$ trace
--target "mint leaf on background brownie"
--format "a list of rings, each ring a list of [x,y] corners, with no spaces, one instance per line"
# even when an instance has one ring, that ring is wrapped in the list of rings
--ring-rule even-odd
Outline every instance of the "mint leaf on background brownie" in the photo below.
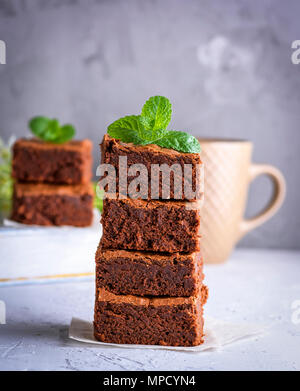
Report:
[[[66,124],[62,126],[58,123],[60,122],[56,119],[51,119],[46,117],[39,116],[32,118],[29,122],[29,127],[34,135],[40,139],[44,141],[59,144],[65,143],[73,138],[75,134],[75,130],[73,126],[69,124]]]

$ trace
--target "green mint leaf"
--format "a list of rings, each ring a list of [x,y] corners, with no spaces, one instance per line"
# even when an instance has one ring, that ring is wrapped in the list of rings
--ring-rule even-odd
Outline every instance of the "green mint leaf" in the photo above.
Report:
[[[144,140],[144,144],[148,144],[153,143],[157,140],[161,138],[165,135],[167,131],[164,129],[150,129],[148,126],[148,121],[146,117],[140,116],[140,122],[142,123],[143,127],[144,128],[140,130],[139,137]]]
[[[126,143],[143,144],[143,140],[139,136],[142,132],[143,125],[140,121],[140,116],[133,115],[127,116],[119,119],[108,126],[107,134],[113,138],[119,139]]]
[[[147,130],[151,130],[166,129],[171,119],[172,107],[170,101],[166,98],[162,96],[153,96],[147,100],[142,109],[141,117],[145,118],[144,125]]]
[[[48,127],[50,119],[45,117],[40,116],[32,118],[29,122],[29,127],[34,135],[35,135],[39,138],[42,138],[44,134]]]
[[[49,142],[56,142],[57,137],[59,136],[60,128],[58,120],[55,119],[51,120],[49,118],[48,125],[44,131],[41,138]]]
[[[32,118],[29,122],[29,127],[34,135],[43,140],[47,142],[58,143],[63,143],[68,141],[72,139],[75,134],[75,130],[73,126],[69,124],[64,125],[60,126],[58,119],[50,119],[46,117],[39,116]]]
[[[65,124],[67,125],[64,125],[57,130],[57,133],[55,141],[52,142],[59,143],[63,143],[68,141],[74,138],[75,134],[75,130],[73,126],[69,124]]]
[[[156,144],[162,147],[176,150],[180,152],[189,153],[200,153],[201,149],[199,141],[193,136],[185,132],[179,131],[171,131],[169,130],[165,136],[159,140],[156,141]]]
[[[141,116],[131,115],[119,119],[108,126],[108,134],[112,137],[120,140],[126,143],[131,143],[141,145],[145,145],[150,144],[161,138],[165,135],[166,131],[161,129],[153,130],[147,130],[144,125],[144,118]]]

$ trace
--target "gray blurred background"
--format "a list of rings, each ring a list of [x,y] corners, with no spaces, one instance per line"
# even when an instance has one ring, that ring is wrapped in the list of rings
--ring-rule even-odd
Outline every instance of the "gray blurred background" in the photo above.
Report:
[[[300,133],[299,129],[300,111],[300,66],[291,63],[291,42],[300,38],[300,1],[262,1],[139,0],[0,0],[0,39],[5,41],[7,46],[7,65],[0,65],[0,136],[7,140],[10,135],[23,136],[28,134],[27,120],[36,114],[59,118],[63,122],[72,122],[77,128],[77,138],[89,137],[95,144],[94,150],[95,168],[99,159],[98,145],[109,123],[124,115],[138,114],[144,101],[150,96],[160,94],[168,97],[173,104],[174,113],[171,125],[175,129],[188,131],[197,136],[247,138],[255,143],[253,161],[276,165],[285,175],[288,187],[287,198],[279,213],[266,224],[252,232],[239,243],[243,246],[300,249],[300,216],[299,208],[300,174]],[[260,178],[251,186],[246,216],[255,215],[267,202],[271,194],[271,185],[267,178]]]

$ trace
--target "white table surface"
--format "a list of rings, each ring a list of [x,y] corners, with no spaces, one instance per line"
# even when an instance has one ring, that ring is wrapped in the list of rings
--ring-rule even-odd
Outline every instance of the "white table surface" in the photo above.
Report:
[[[252,322],[267,325],[270,329],[267,335],[238,342],[224,347],[222,351],[192,353],[161,350],[126,349],[87,345],[68,339],[68,327],[73,316],[85,319],[92,319],[94,300],[94,282],[92,277],[84,281],[75,279],[67,281],[27,285],[4,286],[0,287],[0,300],[5,301],[7,314],[6,325],[0,325],[0,370],[7,370],[296,370],[300,370],[300,323],[292,322],[292,303],[296,300],[300,300],[300,252],[253,250],[240,249],[235,251],[228,262],[222,265],[205,265],[206,282],[210,289],[210,297],[205,309],[206,313],[216,318],[239,322]],[[0,262],[9,261],[0,258]]]

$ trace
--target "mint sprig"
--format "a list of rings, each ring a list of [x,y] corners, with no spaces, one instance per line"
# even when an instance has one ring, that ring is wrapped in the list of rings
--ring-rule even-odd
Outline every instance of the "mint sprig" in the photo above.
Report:
[[[162,96],[153,96],[147,100],[142,109],[141,115],[134,115],[123,117],[109,125],[107,131],[110,136],[126,143],[131,143],[138,145],[156,144],[162,147],[176,150],[180,152],[189,153],[199,153],[201,150],[198,140],[193,136],[185,132],[169,130],[166,129],[171,119],[172,109],[170,101],[166,98]]]
[[[29,122],[29,127],[34,135],[39,138],[47,142],[59,144],[66,142],[72,139],[75,134],[75,130],[73,126],[69,124],[66,124],[62,126],[58,123],[60,122],[56,119],[51,119],[46,117],[39,116],[32,118]]]

